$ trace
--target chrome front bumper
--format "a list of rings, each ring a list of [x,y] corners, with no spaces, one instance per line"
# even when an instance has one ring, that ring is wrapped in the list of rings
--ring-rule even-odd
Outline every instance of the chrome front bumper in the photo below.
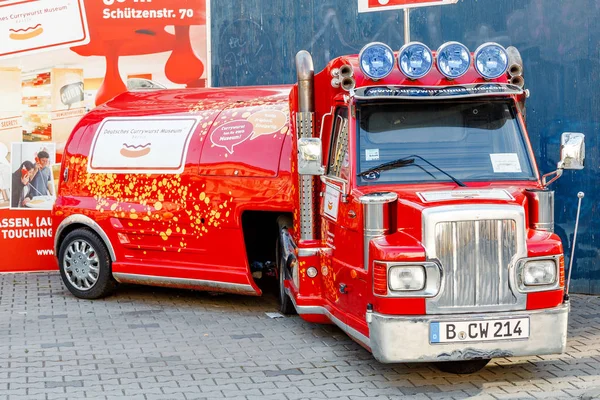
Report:
[[[448,361],[502,357],[559,354],[565,351],[568,325],[569,302],[558,307],[550,309],[528,311],[476,314],[446,315],[398,317],[373,313],[370,325],[370,347],[375,358],[383,363]],[[491,320],[518,317],[530,317],[530,335],[528,339],[479,342],[464,342],[431,344],[429,340],[429,328],[431,322],[445,322]]]

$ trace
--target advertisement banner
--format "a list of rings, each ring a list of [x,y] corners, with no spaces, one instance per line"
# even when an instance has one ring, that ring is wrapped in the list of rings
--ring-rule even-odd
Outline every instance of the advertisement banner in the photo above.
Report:
[[[431,6],[453,4],[457,3],[459,0],[358,0],[358,9],[359,13],[403,9]]]
[[[64,146],[73,128],[86,113],[125,91],[208,86],[208,29],[207,0],[5,0],[0,2],[0,254],[4,255],[0,264],[0,272],[51,270],[57,268],[53,246],[51,211],[56,195]],[[148,143],[130,143],[131,148],[119,149],[102,135],[111,128],[109,121],[98,135],[97,145],[106,150],[93,166],[99,170],[137,167],[140,161],[140,153],[145,153],[139,168],[161,168],[180,169],[178,151],[186,146],[189,129],[196,121],[169,121],[164,122],[165,126],[149,126],[143,137]],[[161,146],[163,139],[160,129],[180,129],[182,141],[174,151],[173,163],[167,163],[151,154],[151,147]],[[112,157],[112,150],[117,151],[117,158]]]

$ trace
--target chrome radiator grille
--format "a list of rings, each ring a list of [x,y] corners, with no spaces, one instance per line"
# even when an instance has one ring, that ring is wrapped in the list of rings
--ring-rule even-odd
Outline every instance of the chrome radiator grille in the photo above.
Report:
[[[517,225],[514,220],[502,219],[489,219],[445,222],[441,221],[435,224],[435,250],[437,258],[442,263],[443,277],[442,292],[437,300],[437,306],[441,309],[450,308],[515,305],[517,301],[510,288],[508,267],[512,258],[517,252]]]

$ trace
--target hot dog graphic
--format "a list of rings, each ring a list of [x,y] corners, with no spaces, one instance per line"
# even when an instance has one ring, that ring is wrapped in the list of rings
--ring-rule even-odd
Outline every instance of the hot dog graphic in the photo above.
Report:
[[[120,151],[120,154],[128,158],[137,158],[145,156],[149,154],[151,150],[151,142],[144,145],[130,145],[126,143],[123,143],[123,146]]]
[[[37,25],[25,28],[19,29],[9,29],[9,37],[14,40],[26,40],[31,39],[40,35],[44,32],[44,30],[41,24],[37,24]]]

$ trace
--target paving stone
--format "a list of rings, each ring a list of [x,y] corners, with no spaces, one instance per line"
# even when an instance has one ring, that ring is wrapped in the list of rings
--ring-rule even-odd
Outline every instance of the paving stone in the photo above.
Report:
[[[279,399],[414,399],[437,400],[472,398],[477,399],[568,399],[600,399],[600,297],[572,295],[572,300],[567,353],[560,355],[494,359],[486,368],[472,375],[460,376],[441,372],[432,364],[381,364],[335,326],[308,324],[296,315],[276,320],[266,317],[264,313],[277,311],[277,299],[269,294],[259,298],[224,294],[215,296],[200,292],[123,285],[110,297],[92,302],[75,299],[64,287],[58,273],[0,274],[0,400],[37,399],[184,399]]]

